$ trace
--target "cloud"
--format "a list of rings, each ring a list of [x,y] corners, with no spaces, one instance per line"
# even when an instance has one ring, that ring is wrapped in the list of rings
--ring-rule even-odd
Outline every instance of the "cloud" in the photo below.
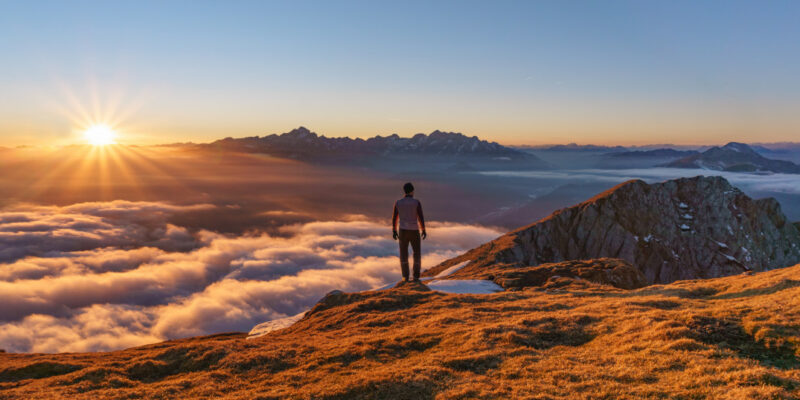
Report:
[[[0,348],[15,352],[29,351],[42,352],[110,350],[168,339],[227,331],[246,331],[261,322],[299,313],[311,306],[328,291],[335,289],[354,291],[379,287],[400,278],[396,241],[391,239],[389,224],[350,215],[340,221],[315,221],[286,225],[273,235],[260,232],[236,236],[201,230],[196,232],[166,222],[170,215],[209,206],[178,206],[158,203],[111,202],[78,204],[65,207],[22,206],[0,211],[0,236],[0,259],[0,340]],[[423,242],[423,269],[498,236],[501,232],[487,227],[435,222],[428,225],[429,239]]]
[[[105,203],[81,203],[65,207],[47,206],[27,206],[23,205],[5,209],[0,215],[0,262],[9,262],[28,256],[48,255],[108,247],[126,248],[148,245],[172,251],[188,250],[199,245],[185,229],[167,223],[166,219],[170,215],[213,208],[215,206],[206,204],[187,206],[180,206],[156,202],[132,202],[119,200]]]
[[[666,168],[642,168],[640,169],[597,169],[546,171],[502,171],[480,172],[480,174],[487,175],[506,176],[574,181],[579,180],[618,183],[633,179],[641,179],[651,183],[683,177],[706,176],[722,176],[734,185],[739,187],[743,190],[796,194],[800,194],[800,174],[786,174],[776,173],[762,174],[744,173],[698,169]]]

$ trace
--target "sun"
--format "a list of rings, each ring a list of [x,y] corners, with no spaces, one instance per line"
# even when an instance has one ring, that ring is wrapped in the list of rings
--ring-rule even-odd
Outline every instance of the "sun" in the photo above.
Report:
[[[93,125],[84,131],[84,136],[88,143],[95,146],[101,146],[105,145],[114,144],[115,140],[116,134],[109,126],[101,124]]]

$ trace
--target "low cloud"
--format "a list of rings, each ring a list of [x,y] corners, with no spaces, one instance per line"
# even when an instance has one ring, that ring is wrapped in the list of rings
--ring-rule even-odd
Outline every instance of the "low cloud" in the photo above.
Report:
[[[128,347],[168,339],[227,331],[247,331],[257,323],[302,312],[333,288],[352,291],[378,287],[400,278],[397,247],[387,224],[369,220],[362,216],[350,216],[341,221],[314,221],[284,226],[273,235],[262,233],[234,236],[207,231],[192,232],[166,221],[170,215],[213,206],[178,206],[160,203],[113,202],[79,204],[66,207],[21,206],[0,211],[0,304],[0,348],[16,352],[96,351]],[[497,237],[502,232],[486,227],[447,223],[430,223],[428,229],[430,238],[423,242],[423,269]]]
[[[508,176],[560,180],[601,182],[618,183],[633,179],[641,179],[651,183],[655,182],[684,177],[705,176],[722,176],[735,186],[739,186],[743,190],[796,194],[800,194],[800,174],[788,174],[776,173],[762,174],[744,173],[698,169],[666,168],[643,168],[639,169],[593,169],[549,171],[503,171],[483,172],[479,173],[485,175]]]

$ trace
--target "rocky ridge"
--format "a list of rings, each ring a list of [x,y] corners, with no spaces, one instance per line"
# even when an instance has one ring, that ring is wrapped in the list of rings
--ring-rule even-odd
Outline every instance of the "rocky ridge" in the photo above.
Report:
[[[261,137],[227,138],[200,146],[207,149],[220,149],[256,153],[263,153],[287,158],[321,160],[345,158],[350,159],[364,157],[415,156],[476,157],[498,161],[525,162],[534,167],[546,167],[545,163],[534,155],[492,142],[480,139],[476,136],[469,137],[460,133],[444,132],[437,130],[427,135],[420,133],[408,138],[394,134],[387,136],[377,136],[367,139],[343,137],[328,137],[317,134],[302,126],[284,134],[273,134]]]
[[[749,271],[760,271],[789,266],[800,262],[800,233],[797,226],[786,219],[777,201],[772,198],[753,200],[723,178],[699,176],[651,184],[638,180],[628,181],[575,206],[560,210],[534,224],[522,227],[426,271],[424,275],[431,276],[454,265],[470,261],[450,277],[456,279],[502,264],[511,269],[556,262],[607,257],[623,259],[640,269],[648,283],[667,283],[679,280],[721,277]]]

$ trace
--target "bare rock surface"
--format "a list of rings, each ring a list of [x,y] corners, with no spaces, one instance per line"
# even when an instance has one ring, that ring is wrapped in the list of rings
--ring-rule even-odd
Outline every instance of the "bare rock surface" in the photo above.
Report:
[[[721,177],[704,177],[700,176],[650,184],[640,180],[628,181],[575,206],[560,210],[535,223],[515,230],[426,271],[424,276],[432,276],[454,265],[469,260],[468,264],[453,275],[454,280],[500,263],[515,268],[565,261],[601,258],[618,258],[628,262],[640,269],[648,283],[667,283],[679,280],[720,277],[750,271],[762,271],[794,265],[800,262],[800,234],[796,225],[787,220],[776,200],[772,198],[753,200]]]

